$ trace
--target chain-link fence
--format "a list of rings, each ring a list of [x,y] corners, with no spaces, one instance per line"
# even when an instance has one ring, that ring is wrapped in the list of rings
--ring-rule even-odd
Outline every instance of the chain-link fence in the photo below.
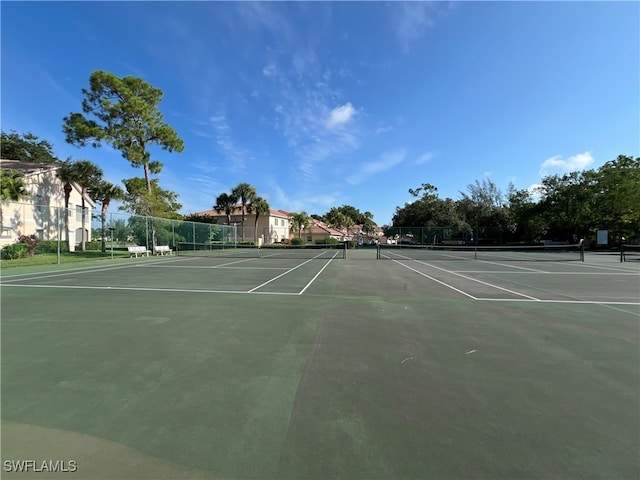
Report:
[[[122,213],[108,212],[102,213],[80,208],[67,209],[59,207],[21,203],[2,204],[2,226],[0,240],[4,259],[19,258],[27,251],[16,247],[21,236],[34,236],[37,240],[36,254],[57,254],[58,264],[64,261],[63,254],[74,252],[95,252],[98,258],[100,252],[113,256],[114,252],[126,253],[129,246],[144,246],[149,252],[154,252],[157,246],[167,246],[173,250],[178,243],[190,243],[199,244],[220,243],[233,244],[241,241],[236,226],[201,223],[181,220],[139,216]],[[244,232],[248,241],[253,241],[253,237]]]
[[[513,241],[513,234],[501,227],[487,227],[482,226],[465,228],[455,227],[389,227],[385,231],[386,242],[392,244],[421,245],[504,245]]]

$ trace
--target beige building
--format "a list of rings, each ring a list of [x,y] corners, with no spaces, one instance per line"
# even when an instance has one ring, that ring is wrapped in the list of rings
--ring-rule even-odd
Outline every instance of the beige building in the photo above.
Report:
[[[59,166],[50,164],[34,163],[2,159],[0,163],[1,170],[16,170],[23,173],[25,186],[29,195],[22,198],[19,203],[13,202],[3,202],[1,206],[2,210],[2,230],[0,234],[0,247],[15,242],[20,235],[28,235],[35,234],[42,240],[57,240],[59,234],[62,241],[66,239],[64,228],[64,214],[65,197],[63,185],[56,175]],[[91,241],[91,222],[92,214],[95,204],[89,197],[85,195],[84,230],[81,189],[77,184],[72,184],[72,189],[69,200],[68,221],[68,237],[71,250],[82,241],[83,231],[85,241]]]
[[[243,222],[241,206],[237,205],[231,215],[229,224],[237,226],[237,239],[246,241],[257,240],[265,243],[273,243],[288,242],[291,237],[291,224],[289,212],[271,209],[268,215],[259,215],[256,225],[256,217],[255,213],[245,213],[245,217]],[[227,218],[225,213],[219,213],[214,209],[200,212],[195,215],[205,215],[217,218],[219,224],[227,224]]]

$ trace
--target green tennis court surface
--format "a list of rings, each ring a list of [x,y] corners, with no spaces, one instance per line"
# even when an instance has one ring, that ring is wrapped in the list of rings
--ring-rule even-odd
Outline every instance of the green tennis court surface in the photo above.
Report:
[[[91,265],[2,271],[2,446],[3,478],[409,479],[639,478],[640,372],[640,262],[619,262],[619,256],[586,254],[585,261],[533,261],[522,259],[377,258],[376,250],[349,250],[345,258],[220,258],[213,256],[141,258],[99,262]],[[74,473],[42,473],[42,461],[77,462]],[[15,473],[18,461],[33,460],[40,472]]]

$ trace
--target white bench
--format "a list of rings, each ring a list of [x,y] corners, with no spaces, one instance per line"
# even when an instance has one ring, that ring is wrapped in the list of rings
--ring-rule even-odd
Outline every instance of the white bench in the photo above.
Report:
[[[169,255],[173,255],[173,252],[168,245],[165,245],[161,246],[156,246],[155,249],[155,255],[161,255],[161,256],[165,255],[165,253]]]
[[[145,246],[129,246],[131,247],[127,247],[130,257],[130,258],[135,256],[137,259],[138,255],[138,254],[143,255],[149,256],[149,252]]]

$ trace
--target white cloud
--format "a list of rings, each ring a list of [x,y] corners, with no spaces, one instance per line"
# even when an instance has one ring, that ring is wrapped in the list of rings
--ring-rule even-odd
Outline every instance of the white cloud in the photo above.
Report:
[[[400,5],[392,4],[392,8],[397,8],[396,14],[392,16],[393,28],[400,44],[403,53],[407,54],[410,50],[411,44],[422,37],[427,27],[433,25],[427,10],[432,6],[427,2],[407,2]]]
[[[491,176],[493,172],[491,171],[484,171],[483,174],[485,177],[489,177]]]
[[[392,126],[381,123],[377,126],[375,134],[376,133],[377,134],[385,133],[392,130],[393,128]]]
[[[542,185],[537,183],[530,185],[527,189],[527,190],[532,197],[533,200],[536,201],[540,200],[541,196],[541,189]]]
[[[212,129],[216,147],[228,161],[224,164],[234,171],[245,169],[245,163],[247,159],[251,159],[249,152],[235,144],[231,136],[231,130],[224,112],[219,112],[208,117],[209,125]],[[199,136],[203,137],[208,134],[199,130]]]
[[[351,102],[337,107],[332,110],[327,121],[326,126],[330,129],[342,124],[348,123],[355,114],[355,110]]]
[[[277,208],[290,212],[294,212],[307,211],[308,213],[325,211],[339,203],[340,195],[335,192],[324,192],[320,194],[311,194],[308,192],[299,192],[293,196],[288,195],[279,185],[273,185],[273,189]]]
[[[425,152],[425,153],[419,156],[413,163],[414,165],[418,165],[426,163],[432,160],[435,156],[435,154],[431,152]]]
[[[398,150],[384,153],[379,159],[357,167],[357,172],[345,179],[350,184],[355,185],[361,183],[368,177],[391,169],[400,163],[403,162],[406,157],[406,150]]]
[[[271,77],[275,75],[276,73],[276,69],[275,65],[271,64],[267,65],[268,66],[263,67],[262,72],[264,76]]]
[[[558,155],[546,159],[541,165],[538,175],[542,177],[556,173],[565,173],[583,170],[593,163],[594,159],[590,152],[585,152],[570,157],[565,160],[562,156]]]

